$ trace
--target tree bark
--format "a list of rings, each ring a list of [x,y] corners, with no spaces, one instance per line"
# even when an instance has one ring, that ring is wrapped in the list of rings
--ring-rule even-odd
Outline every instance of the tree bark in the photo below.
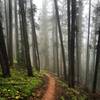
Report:
[[[70,84],[71,80],[70,82],[71,77],[70,72],[71,74],[71,70],[70,63],[71,65],[70,52],[71,47],[70,44],[71,39],[70,41],[71,28],[71,13],[70,12],[71,8],[70,10],[71,2],[70,0],[67,0],[67,13],[68,27],[68,67],[69,65],[68,69],[68,73],[69,73],[68,77],[69,87],[71,83]]]
[[[15,14],[15,34],[16,42],[15,40],[16,48],[16,60],[18,64],[19,62],[19,58],[20,60],[19,55],[19,39],[18,26],[18,21],[17,8],[17,0],[14,0],[14,4],[15,10],[14,8]]]
[[[88,80],[89,70],[89,62],[90,56],[89,51],[89,47],[90,35],[90,27],[91,15],[91,0],[89,0],[89,13],[88,26],[88,34],[87,47],[87,54],[86,58],[87,56],[86,60],[87,58],[86,63],[86,76],[85,85],[87,89]]]
[[[7,11],[7,4],[6,0],[4,0],[5,12],[5,17],[6,29],[6,35],[7,37],[8,39],[8,34],[9,32],[8,29],[9,31],[8,26],[8,19],[7,14],[8,16]],[[7,38],[6,40],[6,45],[8,41],[7,40],[8,40]]]
[[[8,40],[8,46],[7,44],[8,48],[8,52],[9,64],[11,67],[13,64],[13,40],[12,27],[12,0],[9,0],[9,27]]]
[[[77,25],[76,30],[76,63],[77,77],[77,84],[79,85],[81,77],[81,73],[80,73],[82,65],[81,60],[81,54],[82,40],[82,15],[83,5],[81,0],[77,2],[79,3],[78,4],[79,6],[77,12],[78,16],[77,14],[76,23],[77,24],[76,27]]]
[[[62,55],[63,60],[64,74],[64,79],[67,80],[67,75],[66,66],[65,53],[63,42],[62,30],[61,29],[60,20],[59,16],[58,7],[57,0],[54,0],[55,7],[56,13],[57,22],[58,26],[59,33],[61,45]]]
[[[76,0],[72,0],[71,7],[72,5],[72,15],[71,20],[72,24],[71,25],[71,29],[69,37],[69,45],[68,43],[70,51],[69,54],[69,70],[70,68],[69,73],[69,78],[70,78],[69,82],[69,86],[73,88],[74,88],[75,84],[75,60],[74,62],[75,58],[75,40],[76,26]]]
[[[2,70],[3,76],[5,77],[9,77],[10,75],[10,70],[8,66],[8,58],[6,49],[5,42],[4,38],[2,25],[1,20],[0,18],[0,62]]]
[[[95,69],[93,81],[93,85],[92,92],[95,93],[96,92],[97,80],[98,72],[100,61],[100,27],[99,29],[99,33],[98,40],[97,49],[96,60]]]
[[[33,7],[32,3],[33,5],[32,0],[30,0],[31,12],[31,21],[32,33],[32,37],[33,51],[33,59],[34,65],[37,71],[40,71],[40,61],[38,47],[37,38],[35,26],[34,13],[36,12],[33,12]]]
[[[25,9],[24,0],[19,0],[19,4],[20,12],[22,23],[22,28],[23,32],[22,33],[24,45],[25,55],[25,64],[27,68],[28,74],[28,76],[32,76],[33,75],[32,70],[31,61],[30,60],[29,47],[28,38],[27,29],[26,25],[27,27],[26,18],[26,14]]]

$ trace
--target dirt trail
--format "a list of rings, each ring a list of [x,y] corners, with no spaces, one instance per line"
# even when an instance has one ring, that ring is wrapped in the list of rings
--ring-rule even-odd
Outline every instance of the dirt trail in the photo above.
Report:
[[[48,77],[48,84],[46,92],[43,97],[42,100],[55,100],[55,91],[56,93],[55,89],[56,85],[55,87],[56,83],[55,79],[50,75],[47,75]]]

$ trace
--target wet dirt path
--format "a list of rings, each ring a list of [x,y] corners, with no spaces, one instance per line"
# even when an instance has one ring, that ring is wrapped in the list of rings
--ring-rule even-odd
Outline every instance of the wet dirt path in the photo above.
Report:
[[[56,81],[55,80],[51,75],[47,74],[48,80],[48,84],[47,89],[42,99],[43,100],[55,100],[55,98],[56,90],[55,92],[56,88],[55,90],[56,85]]]

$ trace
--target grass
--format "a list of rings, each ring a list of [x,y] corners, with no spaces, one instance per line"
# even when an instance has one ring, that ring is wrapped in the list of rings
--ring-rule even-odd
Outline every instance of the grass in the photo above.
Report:
[[[24,69],[17,70],[14,68],[12,69],[11,70],[11,77],[8,78],[4,78],[0,77],[0,100],[8,100],[6,99],[12,100],[16,100],[20,99],[24,100],[24,98],[26,98],[31,95],[32,95],[32,91],[33,91],[37,88],[43,84],[43,80],[42,77],[43,75],[36,72],[34,73],[34,77],[28,77],[26,72],[24,71],[22,70]],[[1,75],[1,71],[0,73]]]

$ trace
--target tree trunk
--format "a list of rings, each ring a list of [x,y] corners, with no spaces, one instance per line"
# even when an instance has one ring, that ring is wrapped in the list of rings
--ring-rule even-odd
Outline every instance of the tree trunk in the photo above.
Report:
[[[71,21],[70,16],[71,18],[70,14],[71,16],[70,11],[71,9],[70,8],[71,4],[70,6],[71,2],[70,0],[67,0],[67,13],[68,27],[68,67],[69,65],[68,72],[69,73],[68,77],[69,87],[71,83],[70,84],[71,80],[70,82],[71,77],[70,72],[71,74],[71,70],[70,63],[71,65],[70,54],[71,45],[70,47],[70,41],[71,27]]]
[[[56,73],[56,62],[55,57],[56,59],[55,50],[55,27],[54,20],[55,20],[54,11],[53,12],[53,17],[54,21],[53,19],[52,26],[53,26],[52,29],[52,37],[53,49],[53,72]]]
[[[20,30],[20,35],[19,33],[20,38],[19,45],[20,43],[19,48],[20,53],[19,51],[20,54],[19,55],[19,59],[18,60],[19,64],[24,65],[26,63],[25,60],[25,55],[24,44],[23,33],[23,29],[22,24],[23,26],[21,17],[20,12],[20,8],[19,10],[19,18]]]
[[[8,36],[8,32],[9,34],[8,29],[8,19],[7,14],[8,16],[7,11],[7,4],[6,0],[4,0],[5,12],[5,18],[6,30],[6,36]],[[8,41],[7,40],[9,39],[6,39],[6,45]],[[7,37],[7,38],[8,38],[9,37]]]
[[[83,5],[81,0],[78,2],[79,7],[77,11],[78,14],[76,20],[76,25],[77,23],[76,27],[77,25],[76,30],[76,63],[77,77],[77,84],[79,85],[81,77],[81,73],[80,73],[82,65],[81,67],[82,63],[81,62],[81,54],[82,40],[82,13]]]
[[[9,27],[8,40],[8,46],[7,44],[8,48],[8,52],[9,64],[10,66],[13,65],[13,40],[12,42],[13,38],[12,34],[13,36],[12,31],[12,0],[9,0]]]
[[[59,31],[60,40],[61,44],[62,56],[63,60],[64,72],[64,79],[67,80],[67,75],[66,66],[65,53],[63,42],[62,30],[61,29],[60,20],[59,16],[58,7],[57,0],[54,0],[55,7],[56,13],[57,22]]]
[[[22,33],[24,45],[25,55],[25,64],[27,68],[28,74],[28,76],[32,76],[32,74],[33,76],[31,63],[30,58],[29,47],[28,38],[27,29],[26,25],[27,27],[26,18],[26,14],[25,9],[24,0],[19,0],[19,4],[20,12],[22,23],[22,28],[23,32]]]
[[[95,93],[96,92],[97,80],[98,73],[100,61],[100,27],[99,29],[99,33],[98,40],[97,49],[96,60],[95,69],[93,81],[93,85],[92,92]]]
[[[0,18],[0,62],[2,70],[3,76],[5,77],[9,77],[10,75],[10,71],[8,65],[8,58],[6,50],[5,42],[4,38],[2,25],[1,20]]]
[[[88,34],[87,47],[87,54],[86,58],[87,56],[86,60],[87,58],[86,63],[86,76],[85,85],[87,89],[88,80],[89,70],[89,62],[90,56],[89,51],[89,47],[90,35],[90,27],[91,15],[91,0],[89,0],[89,13],[88,26]]]
[[[18,64],[19,62],[19,58],[20,60],[19,55],[19,40],[18,27],[18,21],[17,8],[17,0],[14,0],[15,12],[15,33],[16,43],[15,41],[16,47],[16,58]]]
[[[72,8],[72,20],[71,18],[72,22],[70,35],[69,40],[70,45],[69,43],[70,47],[69,45],[70,49],[70,53],[69,51],[70,55],[69,53],[70,57],[69,55],[70,59],[69,58],[70,62],[69,60],[70,63],[70,67],[69,65],[70,69],[69,72],[70,70],[69,74],[70,78],[69,82],[69,86],[74,88],[75,82],[75,60],[74,62],[75,58],[75,40],[76,26],[76,0],[72,0],[72,4],[71,2],[72,6],[71,4]]]
[[[56,21],[55,25],[56,23],[56,29],[55,27],[56,31],[55,33],[56,37],[56,63],[57,71],[58,77],[59,75],[59,56],[58,45],[59,47],[58,40],[58,32],[57,21]]]
[[[31,12],[31,21],[32,33],[32,37],[33,51],[33,59],[34,65],[36,69],[36,70],[40,71],[40,60],[39,55],[38,46],[37,39],[35,26],[34,15],[35,12],[33,12],[33,7],[32,3],[33,5],[32,0],[30,0]]]

